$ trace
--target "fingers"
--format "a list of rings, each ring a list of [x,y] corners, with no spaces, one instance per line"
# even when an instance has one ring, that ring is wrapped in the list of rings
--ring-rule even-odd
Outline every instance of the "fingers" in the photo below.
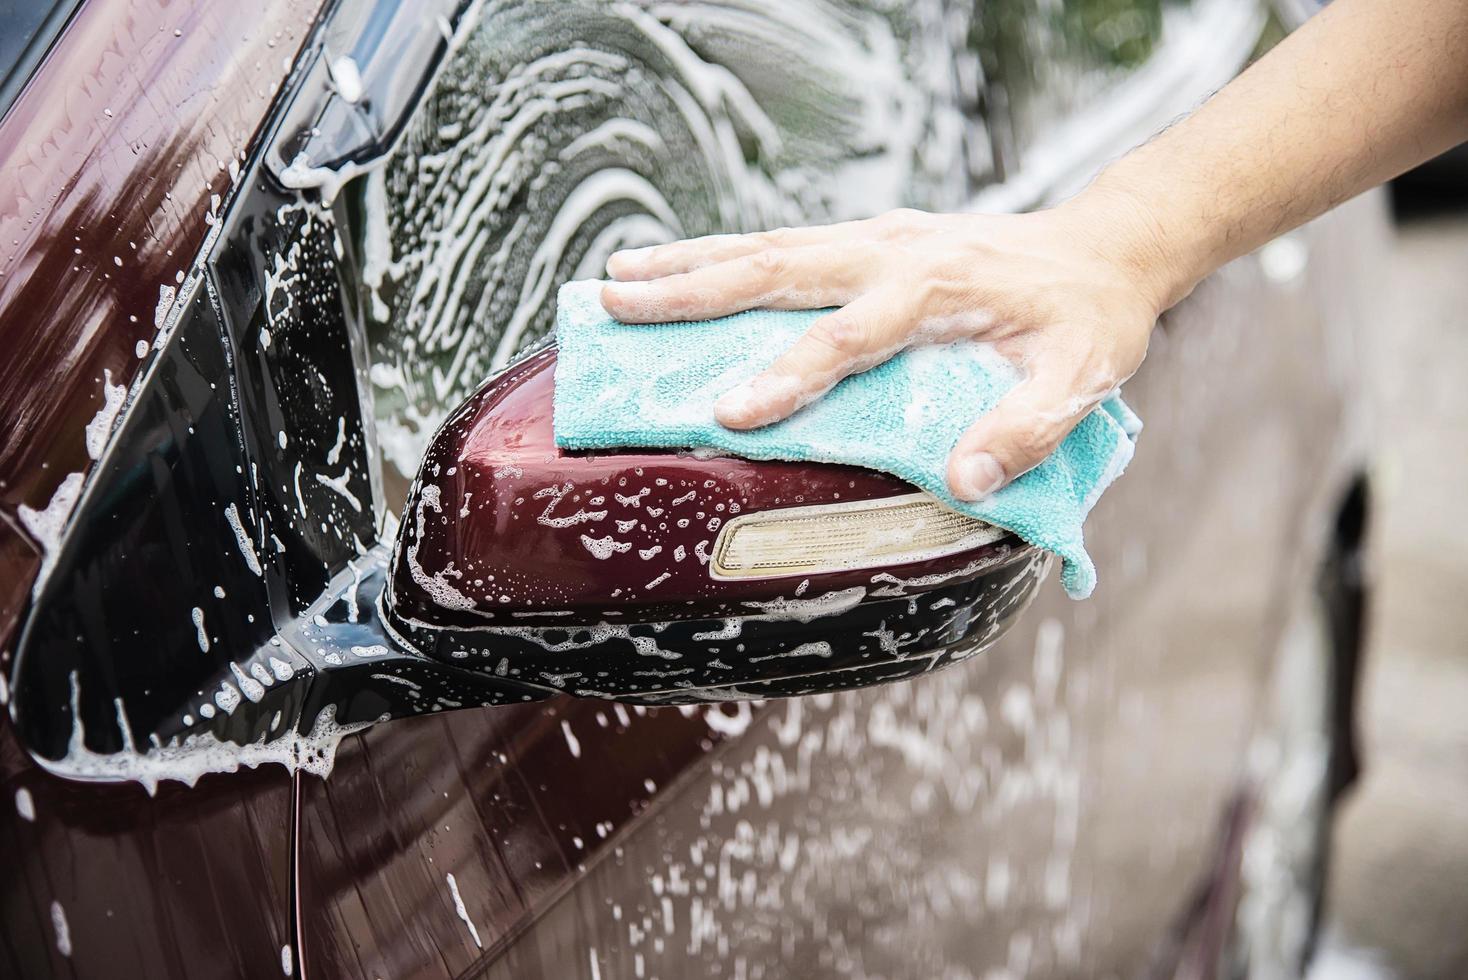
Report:
[[[727,393],[715,403],[715,416],[720,423],[732,429],[751,429],[783,419],[821,396],[846,377],[877,365],[901,349],[912,328],[912,316],[901,296],[885,292],[869,293],[842,309],[822,317],[764,372]]]
[[[1046,459],[1077,424],[1097,403],[1090,395],[1077,396],[1075,386],[1065,380],[1067,376],[1058,372],[1050,374],[1037,373],[1015,387],[962,435],[949,457],[947,476],[949,488],[960,500],[980,501]]]
[[[849,301],[856,285],[873,264],[869,248],[814,245],[805,247],[770,249],[693,270],[648,281],[611,282],[603,287],[601,298],[606,311],[623,322],[640,323],[711,319],[758,307],[809,308],[838,305]]]
[[[757,233],[715,235],[642,248],[619,251],[610,256],[607,263],[608,274],[618,281],[641,281],[683,273],[772,249],[788,249],[852,239],[857,221],[830,225],[779,229]]]

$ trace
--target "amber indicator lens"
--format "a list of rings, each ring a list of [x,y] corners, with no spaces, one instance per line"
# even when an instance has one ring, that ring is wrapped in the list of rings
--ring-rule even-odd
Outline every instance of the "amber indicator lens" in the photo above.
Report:
[[[1002,529],[954,511],[927,493],[916,493],[887,498],[781,509],[741,515],[723,526],[715,542],[711,573],[717,579],[784,576],[819,573],[922,561],[960,552],[996,541],[1006,533]]]

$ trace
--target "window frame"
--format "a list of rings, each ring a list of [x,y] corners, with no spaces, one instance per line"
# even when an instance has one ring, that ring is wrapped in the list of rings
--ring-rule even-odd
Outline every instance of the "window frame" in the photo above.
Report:
[[[14,62],[9,65],[0,64],[0,123],[5,118],[55,42],[82,4],[82,0],[47,0],[46,4],[31,4],[31,6],[49,6],[44,12],[32,10],[28,12],[41,14],[30,26],[31,35],[20,49]],[[25,0],[14,0],[14,7],[25,9]],[[20,31],[27,28],[23,21]],[[13,29],[7,24],[7,32]]]

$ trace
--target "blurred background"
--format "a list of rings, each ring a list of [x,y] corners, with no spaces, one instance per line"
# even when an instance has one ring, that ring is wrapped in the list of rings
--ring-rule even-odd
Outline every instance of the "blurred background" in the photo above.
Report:
[[[1468,146],[1460,148],[1396,181],[1392,189],[1398,231],[1389,279],[1391,316],[1376,339],[1377,474],[1371,538],[1377,572],[1359,714],[1364,770],[1336,822],[1328,895],[1329,928],[1311,978],[1468,978],[1468,710],[1468,605],[1461,594],[1468,579],[1468,530],[1459,510],[1468,477],[1468,244]]]

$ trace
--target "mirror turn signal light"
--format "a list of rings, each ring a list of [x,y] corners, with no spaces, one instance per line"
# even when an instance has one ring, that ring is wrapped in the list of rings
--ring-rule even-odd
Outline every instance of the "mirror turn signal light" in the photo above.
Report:
[[[926,492],[882,498],[768,510],[740,515],[724,525],[715,541],[710,571],[715,579],[765,578],[815,574],[924,561],[975,548],[1001,539],[1007,531],[954,511]]]

